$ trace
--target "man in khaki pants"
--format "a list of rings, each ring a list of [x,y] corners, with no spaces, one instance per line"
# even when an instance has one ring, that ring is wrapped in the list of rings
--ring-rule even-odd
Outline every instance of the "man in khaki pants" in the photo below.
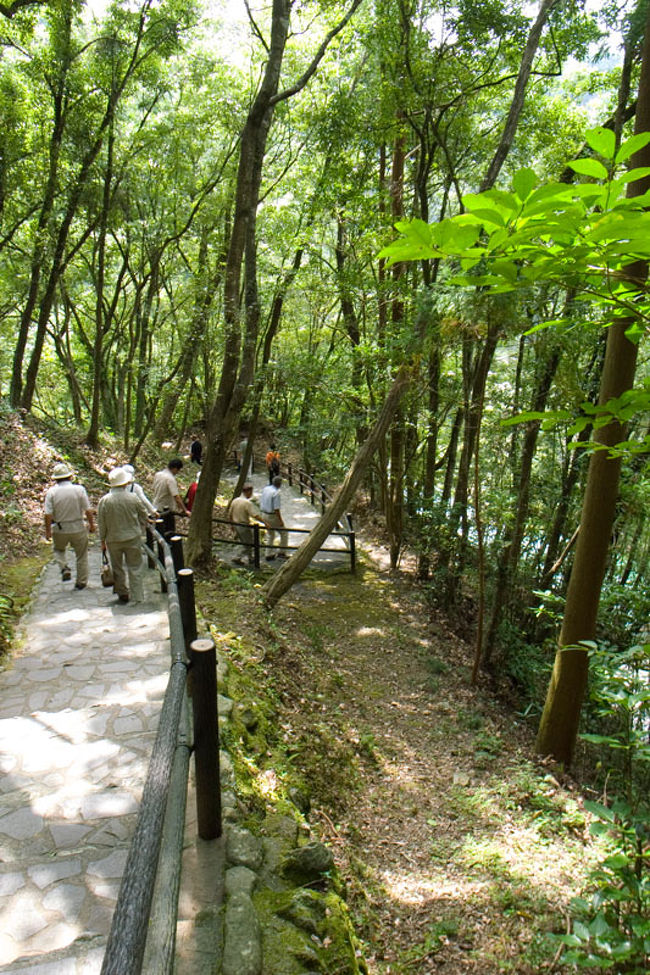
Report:
[[[84,522],[85,517],[90,532],[94,532],[95,528],[94,518],[86,490],[83,486],[73,483],[73,472],[66,464],[60,463],[55,466],[52,477],[57,483],[46,493],[44,509],[45,533],[46,539],[53,542],[53,555],[61,571],[62,581],[71,580],[71,571],[67,563],[66,550],[69,544],[74,551],[76,558],[76,589],[85,589],[88,581],[88,534]]]
[[[100,499],[97,512],[99,533],[103,551],[108,551],[113,573],[114,586],[119,602],[127,603],[131,600],[136,603],[144,601],[143,559],[142,555],[141,534],[148,522],[147,509],[137,495],[125,490],[131,482],[131,474],[122,468],[115,468],[109,472],[110,491]]]

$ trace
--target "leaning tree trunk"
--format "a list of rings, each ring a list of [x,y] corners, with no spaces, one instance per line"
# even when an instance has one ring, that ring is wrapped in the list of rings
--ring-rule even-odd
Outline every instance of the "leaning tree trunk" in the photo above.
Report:
[[[411,381],[410,371],[404,365],[397,373],[380,413],[367,439],[358,452],[338,493],[317,524],[294,554],[263,589],[263,602],[268,609],[272,609],[283,595],[291,588],[309,564],[337,523],[349,504],[378,446],[385,437],[395,411],[405,390]]]

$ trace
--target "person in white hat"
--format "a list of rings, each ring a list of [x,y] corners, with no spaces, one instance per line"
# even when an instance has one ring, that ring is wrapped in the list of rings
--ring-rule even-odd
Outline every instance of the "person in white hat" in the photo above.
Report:
[[[131,474],[119,467],[110,471],[108,476],[110,491],[100,499],[97,512],[99,533],[103,551],[107,551],[113,572],[114,588],[119,602],[126,603],[130,600],[136,603],[144,601],[143,562],[141,544],[141,532],[146,526],[148,518],[147,509],[137,495],[126,490],[131,481]]]
[[[140,484],[135,481],[135,472],[134,467],[130,464],[121,465],[125,471],[131,475],[131,482],[126,491],[134,494],[143,502],[151,518],[157,518],[157,510],[148,498]]]
[[[54,468],[52,476],[56,484],[47,491],[44,506],[45,537],[53,542],[53,555],[61,571],[62,581],[71,580],[71,571],[67,561],[66,549],[69,544],[72,548],[76,558],[76,574],[75,589],[85,589],[88,581],[88,534],[84,521],[85,517],[90,533],[95,531],[94,515],[84,486],[73,483],[74,474],[67,464],[59,463]]]

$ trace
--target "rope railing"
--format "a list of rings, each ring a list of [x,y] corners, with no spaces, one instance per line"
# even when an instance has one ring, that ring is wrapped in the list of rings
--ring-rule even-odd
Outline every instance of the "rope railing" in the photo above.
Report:
[[[190,753],[195,752],[199,836],[211,840],[221,834],[215,649],[211,640],[197,640],[191,570],[178,570],[179,552],[173,541],[156,531],[150,533],[145,549],[151,566],[160,572],[162,590],[167,592],[171,655],[170,673],[144,787],[135,830],[127,858],[101,970],[102,975],[139,975],[146,957],[147,969],[159,975],[167,975],[173,971]],[[192,697],[195,743],[192,747],[187,691],[187,677],[190,666],[194,675]],[[191,600],[187,599],[187,589],[192,591]],[[210,796],[207,804],[201,797]],[[194,666],[195,655],[200,664]]]

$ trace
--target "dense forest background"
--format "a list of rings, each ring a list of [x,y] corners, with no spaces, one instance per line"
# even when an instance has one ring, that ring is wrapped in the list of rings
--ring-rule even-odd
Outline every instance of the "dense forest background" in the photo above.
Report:
[[[558,642],[576,650],[557,654],[539,746],[570,762],[592,653],[592,684],[606,673],[629,697],[618,716],[590,686],[588,728],[596,746],[627,734],[615,764],[632,807],[632,770],[647,760],[645,698],[625,681],[646,675],[648,523],[647,276],[648,85],[644,39],[647,3],[603,4],[595,11],[571,0],[543,0],[535,10],[516,2],[393,0],[227,6],[183,0],[119,0],[103,5],[74,0],[16,0],[0,5],[0,223],[0,392],[9,406],[79,430],[92,448],[110,430],[133,460],[148,440],[177,442],[190,429],[204,432],[207,451],[189,537],[190,557],[198,566],[210,555],[210,516],[225,458],[244,434],[275,430],[281,449],[298,451],[306,468],[332,487],[340,483],[373,431],[396,382],[388,431],[379,430],[376,452],[358,475],[368,502],[382,514],[394,568],[408,547],[427,597],[477,642],[475,671],[514,691],[522,708],[540,715]],[[406,241],[391,249],[397,224]]]

